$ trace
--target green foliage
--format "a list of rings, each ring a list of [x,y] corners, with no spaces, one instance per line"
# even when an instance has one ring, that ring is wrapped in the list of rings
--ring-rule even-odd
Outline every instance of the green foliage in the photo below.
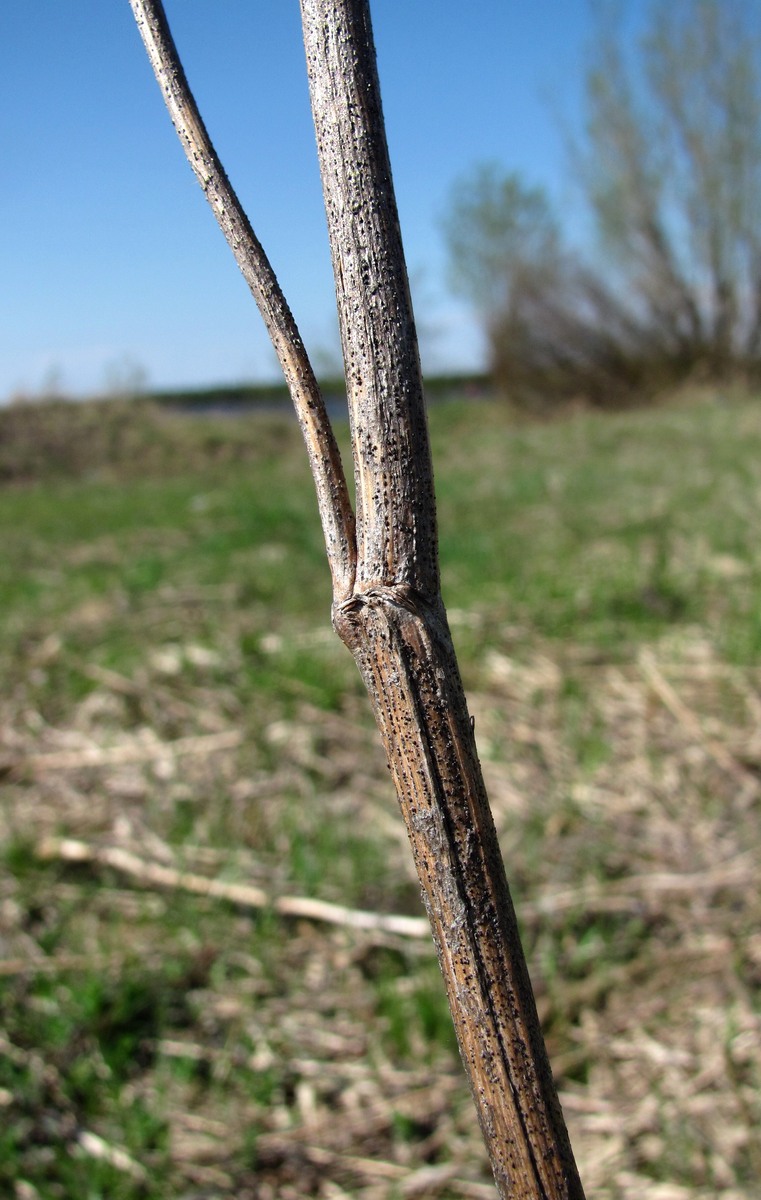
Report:
[[[424,1062],[443,1048],[453,1055],[457,1052],[456,1040],[440,973],[435,964],[428,964],[411,975],[404,964],[389,964],[377,979],[377,1017],[384,1032],[386,1045],[394,1057]]]
[[[142,1073],[155,1052],[156,1037],[182,1013],[184,998],[169,974],[151,977],[137,971],[118,981],[98,975],[19,981],[0,991],[0,1014],[7,1043],[0,1061],[0,1086],[10,1098],[4,1109],[0,1179],[8,1189],[22,1178],[42,1196],[115,1196],[129,1200],[159,1194],[166,1175],[166,1122],[145,1099],[130,1092],[130,1083]],[[104,1145],[103,1132],[112,1138],[134,1170],[93,1155],[86,1136],[100,1129],[98,1146]],[[147,1191],[148,1170],[156,1189]]]

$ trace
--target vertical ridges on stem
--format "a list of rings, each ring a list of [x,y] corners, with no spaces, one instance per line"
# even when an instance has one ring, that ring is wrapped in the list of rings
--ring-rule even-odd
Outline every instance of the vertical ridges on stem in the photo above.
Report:
[[[500,1196],[508,1200],[584,1200],[539,1024],[536,1007],[447,622],[440,605],[431,606],[404,587],[370,589],[343,604],[336,622],[343,640],[350,646],[367,686],[404,817],[448,995],[458,1040]]]
[[[301,0],[308,74],[333,262],[355,457],[359,588],[404,583],[431,597],[438,591],[435,499],[417,339],[385,134],[369,12],[366,5],[328,4],[315,0]]]
[[[173,120],[194,169],[261,310],[293,395],[308,448],[334,582],[334,623],[363,675],[383,741],[415,858],[460,1045],[500,1196],[512,1200],[584,1200],[552,1078],[439,589],[435,497],[417,342],[387,150],[367,0],[301,0],[307,61],[334,269],[352,425],[358,522],[357,533],[335,439],[300,337],[271,268],[222,170],[191,96],[159,0],[130,0]]]

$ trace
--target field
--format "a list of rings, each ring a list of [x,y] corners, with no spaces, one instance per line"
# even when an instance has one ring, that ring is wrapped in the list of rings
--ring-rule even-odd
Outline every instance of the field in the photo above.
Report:
[[[401,821],[354,664],[329,627],[329,584],[312,490],[294,420],[272,413],[218,420],[116,404],[28,408],[0,412],[0,855],[0,1194],[24,1200],[122,1200],[484,1198],[494,1194],[453,1039]],[[489,789],[556,1077],[589,1200],[746,1200],[761,1196],[761,547],[761,405],[756,398],[705,396],[635,413],[516,426],[497,404],[439,401],[431,411],[445,593]]]

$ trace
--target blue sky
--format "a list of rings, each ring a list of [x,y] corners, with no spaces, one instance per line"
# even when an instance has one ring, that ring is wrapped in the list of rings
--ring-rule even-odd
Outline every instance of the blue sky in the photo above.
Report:
[[[185,161],[149,68],[126,0],[8,0],[0,6],[0,142],[4,149],[0,195],[0,399],[58,389],[74,395],[107,390],[140,372],[156,388],[278,377],[275,362],[253,302]],[[387,127],[401,220],[427,369],[469,368],[478,364],[482,344],[471,318],[448,292],[440,221],[453,180],[478,161],[493,159],[548,188],[561,209],[571,204],[561,126],[578,120],[581,73],[590,24],[587,0],[467,0],[374,0],[372,6]],[[196,98],[225,166],[275,267],[317,366],[336,358],[333,293],[296,0],[167,0],[167,12]]]

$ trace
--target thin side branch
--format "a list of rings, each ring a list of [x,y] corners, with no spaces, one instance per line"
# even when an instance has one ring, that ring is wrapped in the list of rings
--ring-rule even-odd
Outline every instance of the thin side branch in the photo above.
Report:
[[[121,847],[111,846],[96,846],[74,839],[52,837],[43,840],[36,848],[37,857],[46,861],[54,860],[107,867],[144,885],[171,891],[179,891],[225,901],[245,909],[270,910],[281,916],[320,922],[364,932],[388,934],[426,940],[430,934],[429,924],[424,918],[359,910],[306,897],[288,896],[272,897],[258,887],[215,879],[148,861]]]
[[[297,326],[272,267],[230,183],[209,136],[190,89],[172,37],[161,0],[129,0],[152,67],[186,155],[259,308],[288,385],[305,440],[317,493],[318,504],[333,582],[334,598],[339,602],[352,594],[356,568],[355,521],[340,454],[318,385]]]

